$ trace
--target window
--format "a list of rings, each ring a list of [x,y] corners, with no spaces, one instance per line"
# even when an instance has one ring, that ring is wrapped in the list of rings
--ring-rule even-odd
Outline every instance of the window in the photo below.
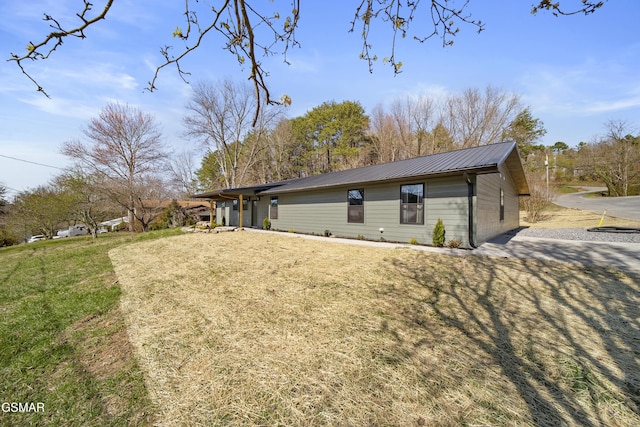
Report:
[[[413,184],[409,185],[401,185],[400,222],[400,224],[424,224],[424,184]]]
[[[500,188],[500,221],[504,221],[504,192],[502,188]]]
[[[248,209],[248,204],[249,200],[247,198],[243,198],[242,209],[243,211],[247,211]]]
[[[348,190],[348,223],[364,223],[364,189],[355,189],[353,190]]]
[[[270,219],[278,219],[278,197],[271,197],[270,204],[270,208],[269,213]]]
[[[232,209],[233,211],[237,211],[238,209],[238,200],[235,200],[235,198],[232,202],[232,207],[233,205]]]

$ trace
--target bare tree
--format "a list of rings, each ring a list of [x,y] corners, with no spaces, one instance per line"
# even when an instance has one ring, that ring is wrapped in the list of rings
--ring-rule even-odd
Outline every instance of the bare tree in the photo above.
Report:
[[[75,159],[86,171],[103,176],[107,184],[103,190],[108,192],[127,209],[129,220],[129,229],[133,232],[136,200],[140,199],[139,194],[149,176],[160,174],[160,166],[165,163],[168,155],[162,140],[162,134],[153,116],[144,113],[128,106],[119,104],[109,104],[103,109],[98,117],[91,120],[83,132],[87,140],[83,141],[78,140],[65,142],[61,150],[63,154]]]
[[[628,122],[623,120],[611,120],[605,124],[607,131],[606,136],[596,143],[592,143],[580,148],[580,168],[593,174],[606,185],[610,196],[627,196],[632,185],[640,185],[640,136],[634,136],[633,133],[637,133],[637,129],[633,129],[632,125]]]
[[[198,192],[198,179],[196,175],[196,165],[194,159],[194,152],[190,150],[185,150],[180,153],[172,157],[169,163],[169,169],[171,176],[171,181],[176,188],[178,193],[183,194],[186,198],[190,198]]]
[[[184,23],[173,31],[173,37],[184,41],[184,47],[174,54],[171,46],[166,45],[159,50],[165,61],[157,67],[154,75],[148,86],[149,91],[155,90],[159,71],[168,66],[175,66],[179,74],[185,81],[189,73],[181,68],[181,60],[200,48],[204,39],[214,34],[220,35],[224,41],[224,49],[233,55],[241,66],[248,66],[248,79],[252,82],[256,100],[253,124],[258,122],[260,109],[266,104],[288,104],[292,101],[286,94],[276,100],[271,94],[266,81],[268,73],[262,66],[261,57],[282,54],[286,63],[289,49],[299,45],[296,37],[300,16],[300,0],[291,0],[286,13],[274,12],[271,2],[259,2],[251,0],[225,0],[214,6],[193,0],[185,0]],[[391,66],[396,74],[401,72],[402,61],[396,57],[396,41],[408,37],[421,43],[432,38],[440,38],[443,46],[452,45],[461,23],[481,32],[485,25],[478,19],[473,18],[467,11],[470,0],[453,5],[447,0],[432,0],[425,2],[410,0],[359,0],[356,7],[350,30],[359,33],[363,41],[360,57],[368,63],[370,72],[378,58],[369,39],[373,22],[378,21],[391,27],[391,50],[382,58],[382,62]],[[62,26],[59,19],[45,13],[44,18],[53,30],[40,41],[27,43],[27,53],[20,54],[12,53],[9,60],[15,62],[23,74],[33,82],[39,91],[48,96],[44,89],[24,68],[24,63],[48,58],[67,39],[86,37],[85,31],[90,27],[104,20],[112,8],[113,0],[102,0],[95,14],[94,4],[87,0],[83,0],[84,7],[76,15],[79,21],[70,28]],[[561,7],[559,1],[541,0],[533,5],[531,12],[550,11],[555,15],[589,14],[602,7],[605,1],[573,0],[579,5],[574,8]],[[411,27],[411,23],[427,21],[426,25]],[[428,9],[422,16],[417,12]],[[570,0],[563,0],[563,6]]]
[[[188,113],[183,120],[187,136],[200,141],[216,158],[227,188],[236,187],[245,182],[248,173],[255,162],[258,151],[263,147],[261,143],[271,123],[275,122],[281,113],[279,108],[261,108],[256,122],[253,121],[253,114],[259,101],[248,86],[235,84],[227,79],[217,84],[201,83],[195,85],[192,98],[186,108]]]
[[[160,175],[154,174],[147,174],[137,185],[135,191],[136,197],[133,215],[134,220],[133,227],[136,231],[147,231],[154,220],[161,215],[172,195],[165,180]]]
[[[53,183],[60,193],[65,195],[68,202],[69,210],[69,219],[73,221],[78,221],[85,225],[90,234],[96,239],[98,236],[98,231],[99,223],[108,219],[112,215],[116,213],[116,207],[105,190],[103,189],[109,185],[105,183],[105,177],[96,173],[90,174],[79,168],[68,171],[54,178]]]
[[[384,108],[380,103],[373,108],[371,115],[370,129],[373,139],[373,149],[377,162],[390,162],[400,159],[400,136],[392,116],[385,112]]]
[[[301,145],[295,138],[293,133],[291,120],[283,118],[276,125],[266,136],[265,141],[265,147],[260,153],[258,161],[258,167],[254,179],[255,182],[267,182],[278,181],[300,177],[300,172],[304,167],[304,152]]]
[[[462,94],[450,96],[446,103],[446,108],[444,118],[445,124],[458,146],[462,148],[479,146],[499,142],[504,131],[521,108],[518,95],[504,92],[488,85],[483,93],[478,89],[467,89]]]

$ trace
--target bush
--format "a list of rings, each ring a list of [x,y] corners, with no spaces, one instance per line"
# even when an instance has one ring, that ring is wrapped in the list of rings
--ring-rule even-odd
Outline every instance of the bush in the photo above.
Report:
[[[420,242],[417,241],[419,240],[415,238],[410,238],[412,239],[409,239],[408,243],[412,245],[416,245]]]
[[[462,242],[460,240],[456,239],[453,239],[447,242],[447,247],[450,248],[459,248],[462,246]]]
[[[527,178],[530,192],[530,196],[523,198],[521,202],[524,209],[527,215],[526,220],[531,223],[535,223],[543,219],[544,219],[544,210],[552,204],[554,195],[553,191],[547,190],[546,182],[538,175],[528,173]]]
[[[263,229],[266,230],[270,230],[271,228],[271,222],[268,217],[265,217],[263,221]]]
[[[445,242],[445,227],[441,219],[439,217],[433,231],[432,242],[435,247],[443,247]]]

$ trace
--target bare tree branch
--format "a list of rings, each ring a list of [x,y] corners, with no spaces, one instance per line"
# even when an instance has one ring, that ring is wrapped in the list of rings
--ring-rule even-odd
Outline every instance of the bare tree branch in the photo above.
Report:
[[[580,2],[583,6],[575,10],[570,11],[561,9],[559,2],[553,2],[550,0],[541,0],[538,4],[533,6],[531,13],[534,14],[541,10],[551,11],[554,16],[564,15],[565,16],[580,14],[588,15],[594,13],[598,9],[604,5],[607,0],[599,1],[596,2],[584,0],[580,0]]]
[[[43,19],[53,23],[49,26],[55,30],[45,36],[44,40],[36,44],[30,41],[27,47],[27,53],[22,56],[11,52],[11,58],[7,61],[15,61],[23,74],[27,76],[37,87],[37,91],[42,92],[48,99],[50,97],[38,82],[24,69],[23,62],[28,59],[34,61],[47,59],[57,48],[63,44],[63,40],[67,37],[87,38],[84,31],[90,26],[105,18],[113,3],[113,0],[107,0],[102,12],[93,18],[87,18],[87,14],[92,10],[93,4],[86,0],[84,0],[84,7],[81,13],[75,14],[83,23],[77,27],[72,29],[64,29],[58,21],[51,16],[45,13]]]
[[[241,67],[248,63],[249,67],[248,79],[252,82],[257,101],[253,119],[253,127],[258,123],[261,106],[271,104],[289,105],[291,101],[287,94],[276,100],[271,95],[266,79],[269,73],[262,66],[260,55],[266,56],[281,54],[287,64],[287,54],[290,48],[300,45],[296,39],[300,15],[300,0],[289,0],[291,10],[282,16],[277,12],[268,15],[250,4],[265,6],[254,0],[220,0],[221,5],[217,7],[206,6],[196,0],[184,0],[185,29],[177,27],[173,33],[174,37],[186,43],[176,55],[172,54],[173,47],[166,45],[159,50],[165,61],[158,66],[146,89],[152,91],[157,90],[157,82],[160,71],[170,65],[175,66],[181,79],[186,82],[190,73],[182,68],[181,61],[197,49],[201,48],[203,40],[213,31],[220,33],[225,41],[224,48],[235,56]],[[418,0],[360,0],[351,23],[350,33],[359,27],[363,44],[360,57],[368,62],[370,73],[377,58],[369,37],[373,21],[381,21],[392,28],[392,41],[389,55],[383,58],[381,62],[391,64],[395,74],[401,73],[402,61],[396,58],[396,44],[399,38],[406,38],[409,34],[413,20],[430,23],[418,27],[413,39],[422,43],[433,38],[441,38],[443,46],[450,46],[460,30],[459,25],[473,26],[479,32],[484,29],[484,24],[479,20],[474,19],[465,11],[471,0],[463,0],[461,6],[457,7],[448,0],[430,0],[425,3]],[[75,15],[82,21],[76,28],[66,29],[52,16],[45,14],[43,19],[49,22],[53,30],[39,43],[28,42],[26,55],[12,53],[8,60],[16,62],[21,72],[35,84],[38,91],[49,97],[46,91],[29,73],[23,65],[26,59],[34,61],[47,59],[68,37],[86,38],[85,30],[90,26],[104,19],[113,5],[113,0],[104,0],[102,11],[93,18],[89,17],[94,5],[87,0],[83,0],[83,10]],[[592,14],[607,1],[573,0],[580,2],[581,6],[575,10],[560,7],[560,1],[536,0],[531,11],[534,14],[541,10],[551,11],[555,15]],[[426,11],[426,16],[418,16],[418,11]],[[570,0],[562,0],[565,5]]]

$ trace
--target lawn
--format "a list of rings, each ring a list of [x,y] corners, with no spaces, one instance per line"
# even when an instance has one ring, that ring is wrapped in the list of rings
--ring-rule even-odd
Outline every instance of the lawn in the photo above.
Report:
[[[539,261],[442,255],[408,249],[375,248],[304,239],[287,234],[246,232],[185,235],[118,246],[109,252],[121,290],[121,310],[159,425],[375,426],[521,425],[640,426],[640,327],[640,276],[613,270]]]
[[[134,236],[125,233],[102,236],[95,241],[85,237],[46,241],[0,249],[0,394],[2,401],[0,426],[44,425],[81,426],[147,425],[152,421],[153,407],[145,387],[144,374],[136,360],[119,306],[121,290],[107,254],[110,249],[123,244],[177,234],[173,231]],[[12,412],[18,403],[39,412]]]

